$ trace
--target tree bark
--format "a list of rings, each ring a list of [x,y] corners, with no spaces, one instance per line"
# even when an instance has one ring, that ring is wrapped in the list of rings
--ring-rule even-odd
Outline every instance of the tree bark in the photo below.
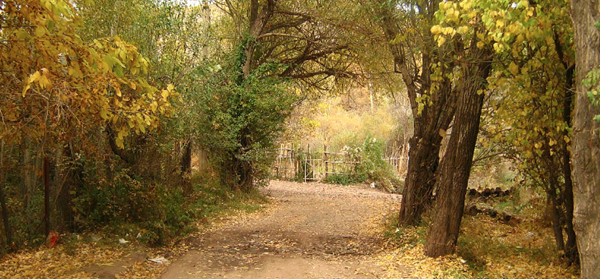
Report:
[[[399,218],[399,225],[415,225],[419,223],[422,215],[431,204],[435,185],[435,175],[439,162],[439,154],[443,137],[440,135],[447,131],[455,112],[456,95],[452,94],[452,81],[446,78],[441,81],[437,90],[432,90],[431,67],[439,61],[445,66],[443,76],[452,69],[453,65],[441,61],[441,49],[434,53],[435,43],[428,27],[422,29],[424,39],[420,44],[422,66],[416,68],[407,61],[407,52],[414,56],[413,50],[398,43],[392,43],[400,32],[393,15],[396,7],[380,3],[384,7],[380,11],[382,18],[382,27],[394,60],[394,70],[401,75],[406,86],[414,121],[414,134],[410,140],[409,159]],[[440,1],[432,1],[427,4],[425,19],[431,21]],[[419,96],[426,96],[430,98],[431,104],[426,104],[419,112],[417,98]]]
[[[435,257],[450,254],[455,252],[461,222],[464,209],[464,204],[475,146],[479,130],[480,117],[484,99],[484,95],[479,92],[487,87],[487,79],[491,70],[491,49],[482,49],[471,56],[475,62],[461,66],[465,78],[459,85],[458,90],[459,98],[453,127],[448,146],[440,165],[436,180],[437,195],[436,200],[436,210],[425,245],[425,255]],[[472,44],[471,49],[476,49],[476,45]]]
[[[433,134],[420,133],[415,135],[410,139],[409,158],[406,178],[404,188],[402,194],[402,202],[399,214],[399,224],[404,225],[417,225],[420,221],[422,215],[432,202],[432,196],[435,183],[435,175],[439,162],[439,154],[442,138],[439,133]]]
[[[5,234],[7,247],[12,247],[12,233],[9,219],[9,215],[6,204],[6,197],[4,191],[4,175],[5,169],[3,164],[4,162],[4,142],[3,139],[0,143],[0,208],[2,211],[2,216]]]
[[[184,145],[183,150],[184,151],[180,162],[181,176],[183,187],[184,193],[187,195],[192,194],[193,190],[191,182],[191,178],[192,158],[193,143],[191,137],[189,137]]]
[[[23,154],[23,166],[21,170],[23,182],[22,192],[24,196],[24,205],[25,209],[29,207],[31,201],[36,193],[37,176],[36,174],[38,170],[37,158],[35,150],[32,143],[32,140],[28,138],[24,138],[22,142]]]
[[[564,186],[561,192],[561,200],[564,205],[564,223],[567,236],[565,247],[565,256],[570,264],[579,264],[579,258],[576,241],[576,234],[574,230],[573,215],[574,208],[573,193],[573,186],[571,160],[571,152],[570,148],[571,144],[566,139],[570,138],[570,133],[568,129],[563,130],[563,139],[561,145],[561,169],[564,180]],[[563,102],[562,120],[566,123],[569,128],[573,128],[572,115],[572,109],[575,87],[574,78],[575,65],[569,62],[565,55],[564,49],[558,34],[555,30],[554,39],[555,49],[565,70],[565,84]]]
[[[579,264],[579,258],[576,241],[576,234],[574,229],[573,218],[574,205],[573,194],[573,186],[571,162],[571,154],[568,143],[564,142],[561,152],[562,154],[562,169],[564,180],[564,189],[562,195],[563,202],[565,207],[565,229],[567,236],[565,247],[565,255],[569,264]],[[571,117],[572,111],[572,104],[574,84],[574,66],[566,69],[566,85],[565,96],[563,104],[563,121],[567,122],[568,127],[572,127],[572,121]],[[565,129],[564,134],[565,138],[569,136],[569,131]]]
[[[51,229],[50,224],[50,186],[49,159],[47,155],[44,156],[43,165],[44,190],[44,221],[45,235],[48,236],[50,232]]]
[[[573,0],[571,3],[575,34],[574,40],[576,51],[576,94],[574,112],[573,138],[572,155],[574,191],[574,228],[577,235],[577,244],[579,252],[581,265],[581,279],[588,279],[597,278],[600,273],[600,243],[598,239],[600,232],[600,150],[599,123],[592,118],[600,113],[600,108],[592,105],[587,95],[589,88],[584,85],[582,81],[588,73],[600,64],[600,32],[594,25],[600,21],[600,0]]]

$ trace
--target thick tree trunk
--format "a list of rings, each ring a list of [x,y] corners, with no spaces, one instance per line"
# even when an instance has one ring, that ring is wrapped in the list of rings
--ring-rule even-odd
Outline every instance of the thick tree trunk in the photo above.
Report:
[[[409,158],[407,174],[403,192],[403,196],[399,218],[399,224],[404,225],[415,225],[419,223],[421,219],[421,215],[429,208],[433,200],[433,194],[436,181],[435,175],[439,164],[439,154],[443,139],[442,135],[445,134],[449,127],[455,113],[457,97],[451,93],[451,85],[450,81],[445,81],[440,87],[438,93],[430,95],[434,105],[426,105],[420,115],[415,115],[414,134],[410,141]]]
[[[486,88],[486,80],[491,70],[490,50],[481,50],[472,58],[477,60],[475,64],[463,65],[465,79],[459,85],[458,91],[459,97],[454,123],[448,146],[440,165],[436,179],[437,194],[436,199],[436,209],[425,245],[425,252],[427,256],[435,257],[449,254],[455,251],[457,241],[464,208],[464,204],[476,141],[479,130],[480,117],[484,99],[484,95],[477,92]]]
[[[600,108],[592,105],[587,95],[589,89],[582,82],[589,71],[600,65],[600,32],[594,25],[600,21],[600,1],[594,0],[572,0],[572,18],[574,23],[576,54],[576,94],[574,111],[573,140],[572,153],[574,192],[574,228],[577,235],[577,244],[580,256],[582,279],[588,279],[597,278],[600,273],[600,243],[597,238],[600,234],[600,140],[599,133],[600,125],[593,118],[600,113]]]
[[[409,158],[406,178],[404,188],[402,194],[402,202],[399,217],[399,224],[404,225],[417,225],[419,222],[423,213],[432,202],[432,195],[435,183],[435,175],[439,162],[439,153],[442,137],[437,133],[432,135],[431,133],[427,135],[419,135],[415,134],[410,140]]]
[[[419,223],[422,215],[431,204],[435,185],[435,174],[439,161],[439,155],[442,139],[441,135],[447,131],[454,115],[456,98],[451,91],[452,81],[447,78],[437,84],[437,89],[433,90],[431,78],[432,72],[431,67],[439,62],[443,64],[442,76],[451,71],[454,66],[440,61],[440,50],[436,47],[428,27],[422,30],[424,38],[430,38],[420,42],[420,48],[424,51],[420,53],[421,66],[416,66],[407,61],[407,53],[413,57],[419,56],[413,50],[399,43],[392,43],[400,32],[394,14],[396,7],[382,1],[381,5],[382,27],[389,45],[390,52],[394,58],[394,71],[400,73],[407,88],[407,93],[414,119],[414,134],[410,141],[409,160],[399,219],[399,225],[415,225]],[[428,1],[426,13],[422,16],[431,22],[440,1]],[[418,96],[428,96],[431,103],[425,105],[420,112],[417,100]]]

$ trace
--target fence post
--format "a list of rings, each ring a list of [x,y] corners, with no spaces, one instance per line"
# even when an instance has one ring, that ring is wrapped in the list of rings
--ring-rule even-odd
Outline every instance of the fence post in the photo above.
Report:
[[[298,155],[297,151],[296,151],[293,143],[291,144],[292,154],[292,170],[290,171],[294,172],[292,174],[295,180],[297,178],[298,170]]]
[[[327,179],[329,171],[328,164],[328,152],[327,147],[328,146],[324,145],[324,151],[323,158],[325,166],[325,178]]]

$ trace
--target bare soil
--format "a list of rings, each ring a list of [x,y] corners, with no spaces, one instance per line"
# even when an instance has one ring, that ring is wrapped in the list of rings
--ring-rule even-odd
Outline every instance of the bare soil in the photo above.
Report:
[[[401,196],[381,192],[366,186],[339,186],[316,183],[298,183],[278,181],[273,181],[262,190],[272,200],[265,210],[232,218],[209,231],[186,241],[192,247],[187,253],[172,262],[161,277],[165,279],[186,278],[282,278],[290,279],[299,278],[382,278],[385,271],[378,257],[383,254],[384,241],[381,229],[387,215],[397,211]]]

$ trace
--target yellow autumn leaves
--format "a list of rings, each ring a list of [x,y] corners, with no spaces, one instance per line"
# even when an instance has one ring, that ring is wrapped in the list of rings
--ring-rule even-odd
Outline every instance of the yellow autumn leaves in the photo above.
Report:
[[[130,132],[143,133],[158,127],[161,117],[170,115],[174,109],[173,104],[180,98],[172,85],[159,90],[143,78],[148,69],[148,61],[140,55],[136,47],[116,37],[97,39],[90,44],[84,43],[75,31],[80,20],[73,11],[74,7],[67,1],[9,0],[0,5],[0,23],[3,27],[0,38],[0,116],[4,116],[0,122],[0,139],[10,142],[24,138],[56,137],[60,134],[63,139],[79,134],[75,130],[83,131],[108,125],[118,133],[117,144],[122,148],[124,139]]]
[[[507,45],[517,38],[517,43],[523,42],[525,38],[524,34],[527,30],[523,26],[523,22],[534,15],[534,8],[530,7],[527,0],[513,3],[507,7],[502,7],[502,3],[498,2],[471,0],[466,0],[462,1],[447,1],[439,3],[439,9],[436,16],[440,22],[436,25],[432,26],[430,30],[439,48],[445,44],[449,38],[453,38],[457,33],[467,38],[471,36],[476,35],[478,39],[476,46],[481,49],[487,44],[491,44],[496,52],[501,52],[511,48]]]

